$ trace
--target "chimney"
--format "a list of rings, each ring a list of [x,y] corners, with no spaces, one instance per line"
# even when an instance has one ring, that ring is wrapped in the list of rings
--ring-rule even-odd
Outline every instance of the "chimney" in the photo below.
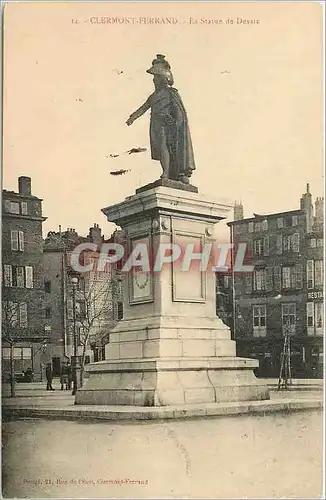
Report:
[[[18,178],[18,182],[19,194],[21,194],[27,196],[31,196],[31,177],[21,176]]]
[[[101,229],[98,224],[94,223],[94,226],[89,229],[89,238],[90,242],[95,243],[98,245],[100,245],[102,241],[102,238]]]
[[[235,202],[234,209],[234,220],[242,220],[244,217],[243,206],[241,200],[238,204],[238,202]]]
[[[317,197],[315,203],[315,218],[317,223],[323,223],[324,215],[324,199],[322,196],[321,198]]]
[[[311,232],[312,230],[313,218],[313,213],[312,196],[310,192],[310,187],[309,183],[307,183],[306,188],[306,193],[303,194],[300,200],[300,209],[306,212],[306,226],[307,232]]]

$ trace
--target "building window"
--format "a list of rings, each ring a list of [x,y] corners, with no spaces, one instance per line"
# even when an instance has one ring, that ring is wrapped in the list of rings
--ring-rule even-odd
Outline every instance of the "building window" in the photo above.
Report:
[[[19,203],[15,202],[10,202],[10,213],[15,214],[20,214],[20,207]]]
[[[282,229],[284,226],[284,219],[282,218],[277,218],[277,227],[278,229]]]
[[[4,286],[7,287],[12,287],[13,285],[13,277],[12,266],[10,265],[5,264],[4,267]]]
[[[307,260],[307,288],[310,289],[314,288],[314,261],[312,260]]]
[[[306,307],[307,335],[314,335],[318,333],[323,334],[324,318],[324,308],[322,302],[307,302]]]
[[[25,274],[26,288],[33,288],[33,267],[31,266],[26,266],[25,269]]]
[[[15,327],[19,326],[18,319],[18,304],[14,302],[10,301],[6,301],[3,305],[4,305],[3,310],[3,316],[6,323],[10,326],[15,328]]]
[[[299,252],[300,246],[300,234],[298,233],[294,233],[292,236],[292,248],[293,252]]]
[[[295,269],[295,285],[296,289],[302,289],[303,285],[303,266],[300,264],[296,264]]]
[[[263,252],[264,256],[268,256],[269,254],[269,236],[265,236],[263,240]]]
[[[51,309],[52,308],[49,307],[45,308],[45,317],[46,319],[50,319],[51,317]]]
[[[296,306],[293,302],[288,304],[282,304],[282,315],[283,335],[286,333],[292,335],[295,333],[296,321]]]
[[[28,213],[27,206],[27,202],[21,202],[21,211],[22,215],[27,215]]]
[[[323,247],[323,239],[319,238],[317,240],[317,247]]]
[[[283,238],[283,250],[286,252],[291,250],[292,236],[293,235],[284,235]]]
[[[310,247],[314,248],[318,245],[316,245],[316,240],[317,239],[314,238],[310,239]]]
[[[274,269],[274,286],[275,290],[281,290],[282,279],[281,270],[281,266],[275,266]]]
[[[248,231],[249,233],[253,233],[254,229],[254,224],[253,222],[249,222],[248,227]]]
[[[262,227],[263,231],[267,231],[268,229],[268,221],[265,219],[262,223]]]
[[[295,215],[293,216],[292,217],[292,226],[297,226],[298,224],[298,217],[299,216]]]
[[[314,276],[315,286],[319,286],[318,287],[323,285],[324,277],[324,265],[323,260],[315,260],[314,263]]]
[[[291,287],[291,267],[283,267],[282,270],[282,288],[285,289],[290,289]]]
[[[19,326],[22,328],[27,328],[28,324],[27,313],[27,303],[19,303]]]
[[[265,290],[265,269],[254,270],[254,291],[261,291]]]
[[[32,349],[27,347],[15,347],[14,350],[14,359],[21,360],[27,360],[25,359],[31,360],[32,358]]]
[[[321,302],[315,302],[315,308],[314,306],[315,312],[315,325],[317,329],[322,329],[324,325],[324,310],[323,303]]]
[[[15,230],[11,230],[11,250],[16,251],[24,251],[24,233],[21,231]]]
[[[266,267],[265,270],[265,283],[266,291],[272,291],[273,289],[273,268],[271,267]]]
[[[47,280],[48,281],[45,281],[44,285],[45,291],[46,293],[50,293],[51,291],[51,281]]]
[[[13,286],[16,286],[20,288],[24,288],[25,285],[24,268],[25,267],[19,266],[15,267],[14,268],[14,273]]]
[[[255,337],[267,336],[266,335],[266,306],[264,305],[254,305],[253,308],[253,332]]]
[[[11,349],[6,347],[3,347],[2,350],[2,359],[7,359],[8,361],[11,357]]]
[[[252,275],[250,274],[251,275],[247,275],[244,277],[244,281],[245,289],[246,293],[252,293]]]
[[[27,328],[28,324],[27,309],[27,303],[17,303],[9,301],[4,303],[4,318],[7,323],[12,327],[16,327]]]
[[[314,327],[314,303],[312,302],[308,302],[306,305],[307,326],[308,329]]]
[[[262,224],[261,222],[257,222],[254,224],[254,228],[255,232],[261,232],[262,228]]]
[[[281,255],[282,253],[282,235],[277,235],[276,244],[276,251],[277,255]]]
[[[11,230],[11,250],[16,251],[18,251],[19,247],[18,235],[18,231],[16,230]]]
[[[259,257],[262,253],[262,240],[254,240],[253,244],[254,254],[255,255],[259,255]]]

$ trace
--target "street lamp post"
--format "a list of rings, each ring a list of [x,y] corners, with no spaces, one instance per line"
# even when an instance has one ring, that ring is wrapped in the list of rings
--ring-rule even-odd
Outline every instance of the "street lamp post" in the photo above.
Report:
[[[281,355],[281,363],[279,379],[278,384],[278,390],[284,389],[287,390],[291,387],[292,383],[291,364],[291,351],[290,328],[290,319],[289,315],[287,315],[285,324],[284,339],[283,349]]]
[[[77,331],[76,324],[76,294],[78,282],[78,278],[74,275],[71,279],[73,298],[73,339],[74,351],[73,349],[74,354],[72,358],[72,370],[73,384],[72,395],[76,394],[78,387],[78,373],[79,369],[78,354]]]

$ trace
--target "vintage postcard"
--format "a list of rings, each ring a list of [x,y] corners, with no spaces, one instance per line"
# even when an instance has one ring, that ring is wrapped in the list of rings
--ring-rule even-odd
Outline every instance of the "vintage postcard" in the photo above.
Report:
[[[6,498],[319,498],[323,497],[324,254],[323,5],[315,2],[58,2],[3,2],[2,307],[2,496]]]

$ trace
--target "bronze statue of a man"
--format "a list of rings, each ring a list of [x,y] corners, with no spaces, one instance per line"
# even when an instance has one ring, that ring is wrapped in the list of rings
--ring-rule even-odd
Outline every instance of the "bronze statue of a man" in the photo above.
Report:
[[[150,130],[151,155],[152,159],[160,161],[163,171],[161,178],[177,180],[187,184],[189,183],[189,179],[195,169],[195,164],[191,138],[188,125],[187,114],[178,91],[172,87],[174,82],[171,68],[164,55],[158,54],[156,59],[152,60],[152,67],[146,72],[155,76],[153,79],[155,90],[141,107],[131,114],[126,123],[130,125],[138,118],[144,114],[148,109],[151,109]]]

